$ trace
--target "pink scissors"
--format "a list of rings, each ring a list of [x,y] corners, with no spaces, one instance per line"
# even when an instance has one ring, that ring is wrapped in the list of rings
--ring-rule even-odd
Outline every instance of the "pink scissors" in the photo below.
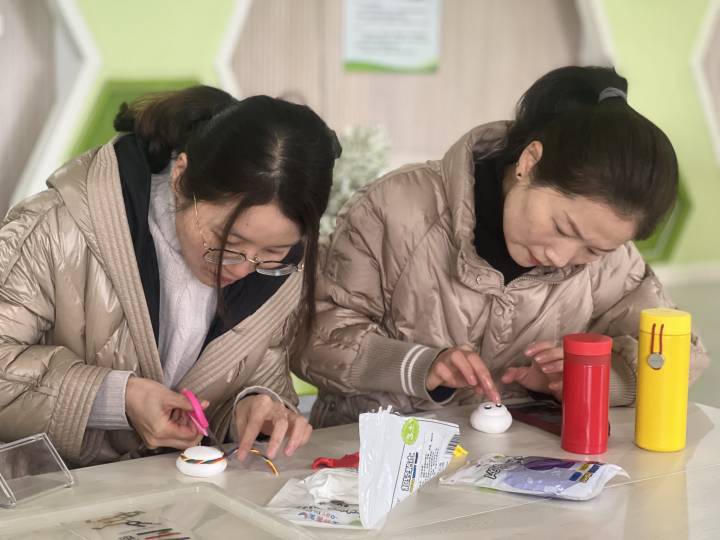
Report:
[[[199,400],[192,391],[185,389],[180,392],[190,401],[193,411],[187,413],[200,432],[205,436],[209,437],[213,445],[222,450],[222,445],[209,427],[209,423],[205,415]]]
[[[228,451],[223,450],[222,445],[209,427],[209,423],[205,415],[199,400],[192,391],[185,389],[180,392],[190,401],[193,411],[187,413],[190,418],[203,435],[209,437],[214,446],[218,447],[223,453],[223,457],[227,457],[233,454],[237,451],[237,445]],[[276,476],[279,474],[278,470],[271,460],[256,448],[251,448],[250,453],[260,456],[270,468]]]

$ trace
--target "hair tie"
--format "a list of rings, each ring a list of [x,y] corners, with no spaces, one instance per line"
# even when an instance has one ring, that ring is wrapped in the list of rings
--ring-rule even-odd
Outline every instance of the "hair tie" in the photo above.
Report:
[[[627,93],[615,87],[607,87],[600,92],[598,96],[598,103],[610,98],[621,98],[623,101],[627,101]]]

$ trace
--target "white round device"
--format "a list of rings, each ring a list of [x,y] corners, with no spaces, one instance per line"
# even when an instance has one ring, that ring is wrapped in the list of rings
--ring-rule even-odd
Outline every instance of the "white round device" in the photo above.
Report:
[[[195,446],[187,449],[177,458],[176,465],[179,471],[186,475],[196,477],[208,477],[223,472],[227,466],[227,460],[222,452],[218,448],[205,446]]]
[[[505,432],[512,425],[512,416],[504,405],[491,402],[486,402],[479,405],[472,413],[470,417],[470,422],[473,428],[484,433],[496,434]]]

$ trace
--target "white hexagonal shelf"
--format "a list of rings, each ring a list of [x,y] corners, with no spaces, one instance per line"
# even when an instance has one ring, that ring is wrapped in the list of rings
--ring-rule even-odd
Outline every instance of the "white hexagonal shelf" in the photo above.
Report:
[[[0,196],[0,203],[7,201],[14,203],[29,195],[44,189],[47,176],[61,163],[69,143],[68,134],[73,130],[91,87],[95,82],[100,63],[97,51],[74,0],[5,0],[0,6],[4,21],[4,33],[0,37],[0,65],[5,73],[16,73],[20,76],[9,77],[3,85],[13,93],[12,99],[2,101],[3,106],[10,109],[6,114],[3,110],[4,125],[10,128],[0,130],[0,147],[11,154],[11,171],[4,166],[0,174],[0,187],[5,190]],[[3,66],[6,61],[10,67]]]
[[[0,70],[6,76],[3,85],[3,98],[0,102],[0,115],[3,119],[0,129],[0,161],[3,165],[0,171],[0,214],[4,214],[9,200],[55,99],[55,84],[48,84],[47,76],[54,68],[53,18],[50,10],[45,2],[27,2],[20,0],[5,0],[0,5],[0,12],[3,22],[0,37]]]

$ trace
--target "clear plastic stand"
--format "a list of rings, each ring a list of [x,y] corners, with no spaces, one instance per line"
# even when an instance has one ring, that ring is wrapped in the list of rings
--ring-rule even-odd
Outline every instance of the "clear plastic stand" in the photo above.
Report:
[[[0,506],[7,508],[14,508],[18,502],[25,501],[58,489],[72,486],[74,482],[72,475],[48,437],[45,433],[34,435],[6,444],[0,445]]]

